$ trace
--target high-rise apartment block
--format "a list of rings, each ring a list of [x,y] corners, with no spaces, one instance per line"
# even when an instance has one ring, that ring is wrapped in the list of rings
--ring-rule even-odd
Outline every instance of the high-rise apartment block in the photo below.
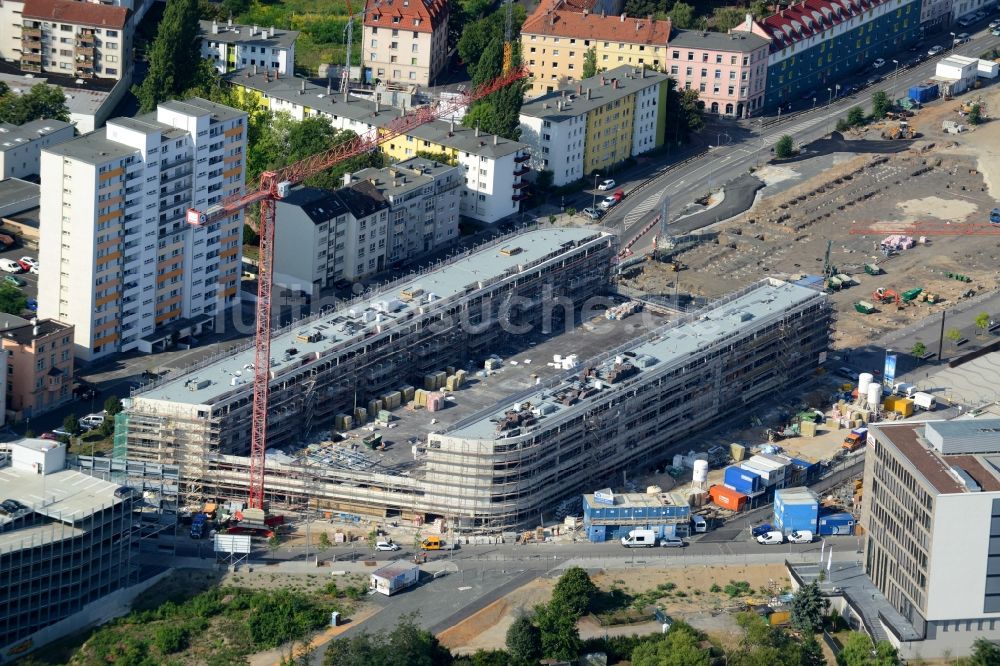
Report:
[[[74,324],[76,355],[86,360],[135,349],[147,352],[165,348],[176,339],[200,333],[220,310],[236,303],[241,261],[242,211],[196,228],[185,221],[188,208],[202,210],[243,189],[247,114],[201,99],[163,102],[155,112],[132,118],[111,119],[105,128],[42,151],[43,174],[39,256],[42,266],[59,267],[42,273],[39,283],[39,316]]]
[[[16,23],[21,24],[20,44],[16,43],[17,33],[11,32],[12,40],[8,41],[12,53],[20,54],[20,68],[24,71],[38,73],[44,72],[77,78],[97,78],[119,80],[131,72],[131,58],[133,26],[128,7],[107,4],[69,0],[25,0],[19,14],[13,14]]]

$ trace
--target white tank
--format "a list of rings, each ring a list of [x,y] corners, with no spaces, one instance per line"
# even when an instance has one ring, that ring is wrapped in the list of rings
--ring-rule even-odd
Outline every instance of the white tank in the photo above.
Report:
[[[684,466],[684,457],[680,454],[675,454],[672,463],[672,467],[679,468]]]
[[[709,463],[705,460],[697,459],[694,461],[693,472],[693,481],[695,485],[702,486],[707,482],[708,477]]]
[[[873,382],[868,386],[867,395],[867,402],[869,409],[878,409],[881,405],[882,390],[881,383]]]
[[[869,386],[871,385],[874,380],[873,374],[869,373],[862,373],[859,375],[858,386],[858,392],[859,398],[868,395]]]
[[[646,487],[646,495],[659,495],[662,491],[662,487],[655,485],[651,485]]]

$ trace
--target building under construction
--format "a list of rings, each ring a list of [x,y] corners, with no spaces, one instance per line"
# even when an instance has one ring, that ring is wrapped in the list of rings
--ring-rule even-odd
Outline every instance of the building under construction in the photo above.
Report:
[[[617,248],[615,236],[584,228],[550,229],[509,237],[428,272],[399,281],[373,296],[297,323],[273,336],[268,428],[268,448],[300,443],[316,430],[329,430],[336,420],[356,425],[411,399],[414,384],[423,387],[423,376],[485,358],[502,348],[528,343],[524,330],[555,329],[589,299],[607,291],[611,262]],[[114,458],[180,465],[182,492],[199,499],[201,495],[243,496],[246,480],[241,471],[232,482],[235,487],[228,489],[206,481],[217,476],[211,469],[227,456],[245,455],[250,445],[253,348],[249,346],[167,381],[147,387],[133,395],[117,418]]]
[[[464,419],[397,454],[396,463],[371,459],[335,444],[326,458],[291,459],[278,455],[267,458],[267,491],[270,501],[348,515],[424,520],[442,516],[465,531],[500,531],[532,521],[566,497],[620,477],[622,470],[645,469],[673,455],[673,445],[686,444],[720,418],[743,411],[767,395],[793,389],[814,374],[827,347],[830,315],[826,297],[821,291],[768,279],[656,329],[527,391]],[[215,498],[242,497],[247,493],[249,460],[246,456],[250,396],[248,386],[230,386],[226,370],[243,362],[238,358],[206,374],[205,369],[134,397],[118,428],[127,438],[129,457],[145,457],[181,463],[182,480],[189,492]],[[613,247],[604,235],[562,229],[518,237],[517,248],[533,247],[538,259],[487,285],[451,289],[481,302],[483,290],[504,294],[505,283],[537,294],[544,274],[556,290],[584,297],[602,286]],[[415,337],[408,350],[370,356],[314,389],[323,393],[325,419],[350,406],[351,395],[337,391],[346,377],[351,392],[370,378],[375,382],[377,362],[392,362],[396,380],[432,367],[419,365],[421,345],[436,339],[434,333]],[[322,358],[275,376],[277,438],[287,442],[301,435],[308,403],[294,401],[280,392],[301,393],[305,390],[288,379],[318,366]],[[475,335],[464,333],[450,338],[451,349],[438,352],[439,364],[480,354]],[[210,386],[197,387],[198,377],[217,377],[227,392],[220,398],[183,402],[184,391],[205,392]],[[539,246],[542,239],[567,244],[554,254]],[[299,421],[299,429],[280,428],[285,417]],[[449,309],[468,307],[468,299],[450,302]],[[416,327],[426,313],[410,318]],[[487,257],[504,256],[494,247]],[[483,256],[475,264],[485,271]],[[418,281],[430,285],[430,275]]]

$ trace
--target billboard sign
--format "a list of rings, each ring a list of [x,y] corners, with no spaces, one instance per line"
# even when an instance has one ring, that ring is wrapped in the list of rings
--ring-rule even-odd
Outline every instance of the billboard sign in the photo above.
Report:
[[[247,554],[251,553],[251,535],[243,535],[217,534],[214,538],[214,549],[215,553]]]
[[[891,354],[887,353],[885,357],[885,364],[883,372],[883,385],[888,391],[892,391],[894,385],[896,373],[896,366],[897,358],[896,354]]]

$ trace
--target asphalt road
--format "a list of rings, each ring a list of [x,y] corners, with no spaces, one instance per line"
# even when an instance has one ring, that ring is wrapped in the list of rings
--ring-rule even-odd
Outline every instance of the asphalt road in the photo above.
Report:
[[[811,109],[783,115],[740,121],[716,120],[701,133],[701,138],[709,144],[697,155],[681,163],[665,167],[649,181],[618,182],[628,195],[602,219],[602,225],[619,233],[623,247],[635,238],[655,212],[664,196],[669,197],[669,219],[674,220],[688,206],[711,191],[749,171],[750,167],[770,159],[772,146],[784,135],[790,135],[799,147],[826,136],[835,130],[836,120],[846,116],[848,109],[859,105],[868,110],[873,92],[884,89],[892,96],[901,96],[908,88],[933,76],[937,60],[954,53],[976,57],[985,51],[1000,44],[1000,39],[981,29],[971,41],[907,69],[900,68],[895,74],[884,67],[885,79],[850,96],[828,97],[831,101]],[[649,245],[655,230],[648,230],[636,243],[633,249],[643,249]],[[949,34],[923,43],[920,52],[925,52],[930,46],[950,39]],[[674,228],[676,233],[685,233],[697,227],[683,221]],[[716,221],[712,215],[696,220],[704,226]],[[905,52],[900,56],[903,60],[914,57],[915,53]],[[854,78],[865,79],[871,74],[863,73]],[[858,143],[858,149],[870,147]]]

